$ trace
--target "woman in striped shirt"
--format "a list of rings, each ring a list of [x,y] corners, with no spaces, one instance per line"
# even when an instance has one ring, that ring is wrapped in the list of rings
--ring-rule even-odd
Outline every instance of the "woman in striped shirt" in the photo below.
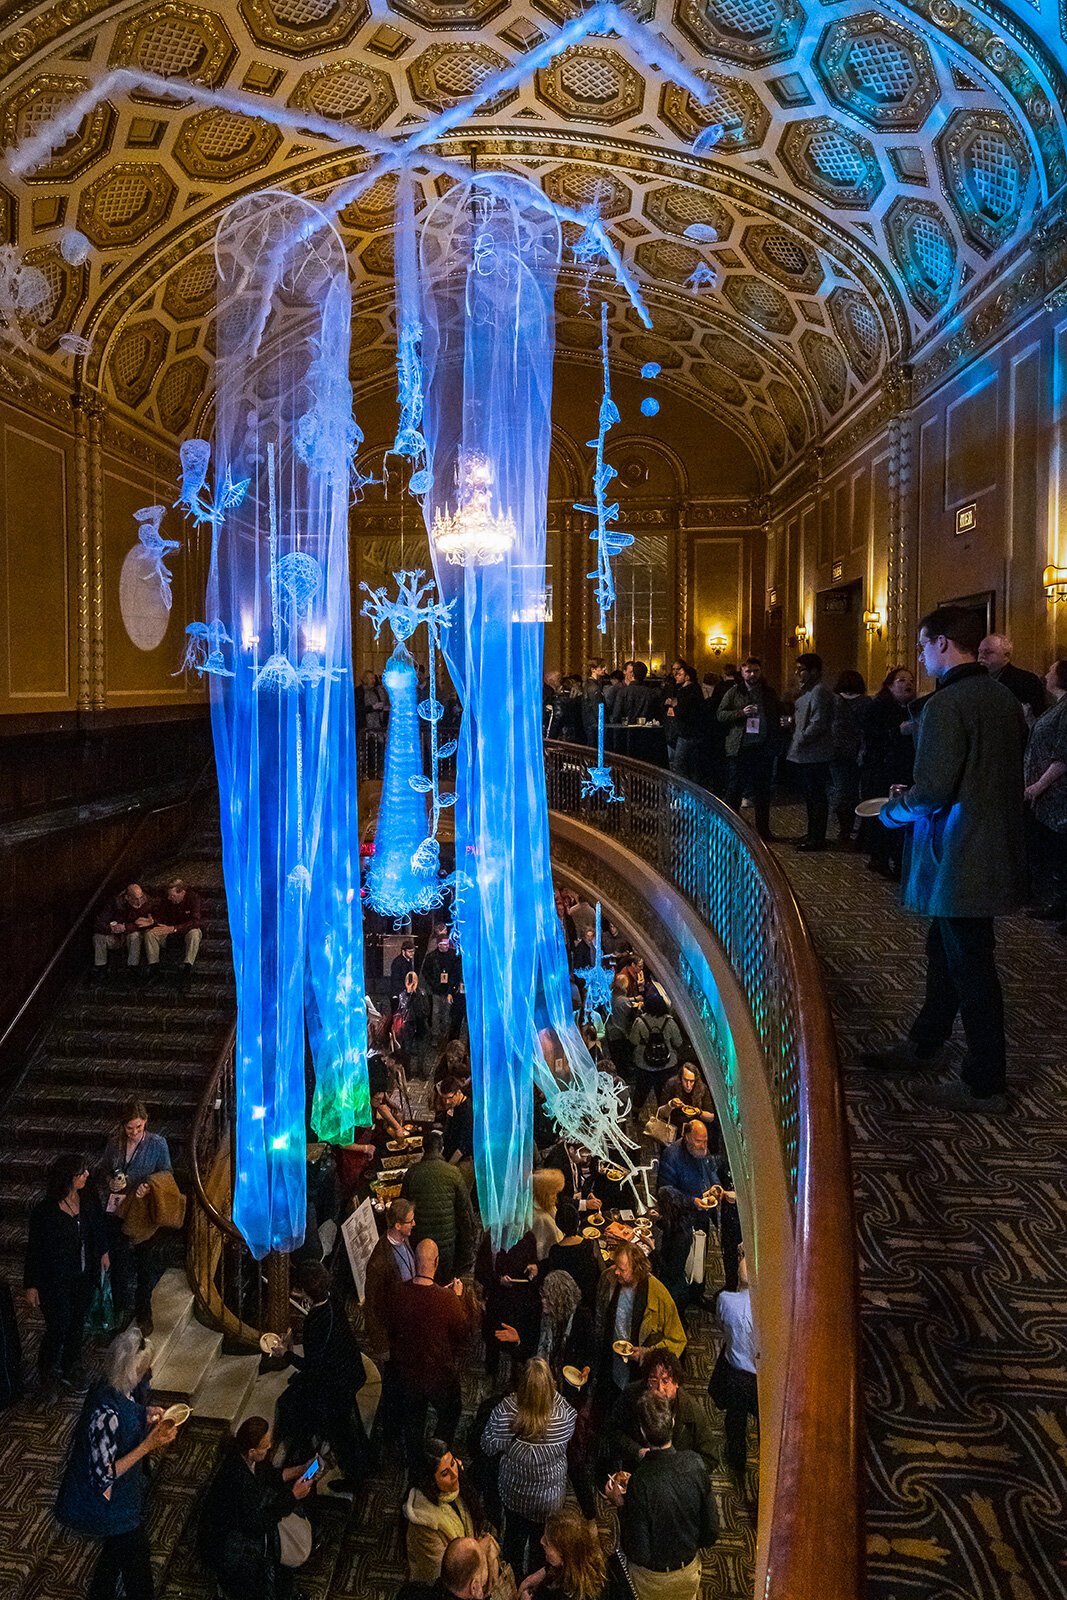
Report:
[[[534,1357],[524,1365],[515,1393],[504,1398],[490,1414],[481,1443],[487,1454],[501,1456],[499,1491],[505,1514],[502,1552],[520,1582],[539,1556],[539,1544],[548,1515],[562,1506],[566,1495],[567,1447],[575,1426],[576,1412],[558,1392],[549,1365],[542,1357]]]

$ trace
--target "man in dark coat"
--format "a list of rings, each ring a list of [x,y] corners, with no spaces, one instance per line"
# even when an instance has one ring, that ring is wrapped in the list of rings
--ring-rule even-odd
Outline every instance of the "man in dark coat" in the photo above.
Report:
[[[355,1398],[367,1380],[362,1354],[339,1297],[333,1290],[328,1271],[316,1263],[304,1273],[304,1289],[311,1303],[304,1320],[303,1354],[289,1353],[296,1370],[278,1404],[279,1423],[288,1443],[302,1461],[310,1452],[307,1445],[315,1438],[327,1440],[344,1477],[332,1486],[334,1493],[355,1494],[371,1468],[369,1447]]]
[[[1011,660],[1013,648],[1011,639],[1001,634],[989,634],[984,637],[978,647],[977,658],[991,676],[1008,689],[1023,706],[1030,724],[1046,710],[1048,699],[1043,681],[1037,674],[1018,667]]]
[[[770,809],[775,760],[779,746],[782,709],[778,696],[764,678],[760,659],[750,655],[741,666],[741,682],[728,688],[718,703],[717,722],[724,733],[724,751],[728,764],[728,779],[725,794],[726,803],[738,814],[745,794],[752,800],[757,833],[763,838],[770,838]]]
[[[694,1450],[702,1459],[710,1475],[718,1465],[718,1450],[712,1433],[709,1416],[701,1400],[682,1388],[682,1369],[678,1358],[668,1349],[651,1349],[640,1363],[640,1378],[627,1386],[614,1407],[603,1442],[602,1460],[604,1473],[626,1469],[632,1472],[647,1451],[638,1411],[641,1396],[649,1392],[666,1401],[671,1408],[673,1423],[672,1443],[676,1450]]]
[[[1018,701],[1004,685],[993,680],[976,658],[983,631],[977,613],[947,605],[922,618],[918,637],[925,667],[939,684],[922,711],[912,785],[895,785],[880,815],[887,827],[909,827],[902,892],[904,909],[930,917],[925,1001],[902,1047],[863,1056],[864,1064],[874,1070],[909,1070],[937,1064],[960,1013],[967,1044],[960,1083],[929,1088],[923,1098],[941,1108],[990,1112],[1006,1109],[1004,1008],[995,959],[994,918],[1020,907],[1027,889],[1023,784],[1024,718]]]

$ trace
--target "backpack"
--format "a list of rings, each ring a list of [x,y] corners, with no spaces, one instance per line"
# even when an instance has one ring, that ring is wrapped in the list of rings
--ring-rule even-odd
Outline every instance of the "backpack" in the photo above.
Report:
[[[646,1026],[650,1035],[644,1047],[644,1062],[646,1070],[659,1071],[667,1070],[671,1064],[671,1046],[664,1036],[665,1020],[661,1022],[659,1028],[653,1032],[651,1023],[646,1020]]]

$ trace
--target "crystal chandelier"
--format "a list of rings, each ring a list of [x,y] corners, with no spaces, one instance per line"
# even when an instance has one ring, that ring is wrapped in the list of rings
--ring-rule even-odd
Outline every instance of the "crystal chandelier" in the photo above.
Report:
[[[458,502],[455,512],[436,510],[430,534],[436,548],[449,563],[456,565],[492,565],[502,561],[513,545],[516,535],[515,523],[507,513],[493,513],[490,492],[494,477],[492,463],[479,453],[462,456],[457,472]]]

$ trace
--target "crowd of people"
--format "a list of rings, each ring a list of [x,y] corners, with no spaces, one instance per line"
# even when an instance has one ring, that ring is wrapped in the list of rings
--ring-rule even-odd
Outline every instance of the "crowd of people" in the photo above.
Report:
[[[628,661],[614,671],[595,659],[584,678],[549,672],[543,687],[546,737],[595,746],[601,705],[607,726],[661,726],[670,767],[678,775],[705,786],[743,816],[748,808],[758,836],[771,840],[771,803],[776,784],[799,792],[805,806],[806,830],[794,847],[805,852],[826,850],[832,816],[839,847],[862,849],[873,872],[900,880],[905,836],[878,818],[857,820],[859,801],[885,797],[912,782],[920,717],[931,694],[918,694],[915,671],[904,665],[892,666],[873,695],[858,670],[843,670],[831,684],[824,680],[822,658],[810,651],[795,657],[793,687],[782,693],[767,681],[758,656],[700,678],[691,664],[677,658],[663,679],[650,678],[646,662]],[[1029,858],[1037,913],[1067,935],[1067,661],[1056,659],[1042,676],[1014,664],[1012,640],[1002,634],[986,634],[974,620],[981,639],[971,640],[973,660],[1020,704],[1028,731],[1025,766]]]
[[[246,1417],[229,1443],[199,1511],[198,1554],[228,1600],[289,1600],[326,1500],[361,1502],[369,1478],[389,1457],[401,1474],[408,1600],[608,1600],[695,1600],[704,1551],[717,1539],[715,1431],[688,1352],[694,1318],[713,1317],[718,1357],[700,1381],[722,1418],[722,1463],[751,1514],[750,1423],[758,1421],[758,1349],[738,1207],[718,1120],[697,1059],[655,974],[608,916],[601,922],[600,956],[611,968],[610,1003],[587,1005],[588,974],[598,958],[594,908],[562,888],[555,897],[582,1035],[596,1068],[627,1094],[631,1131],[654,1175],[650,1207],[622,1171],[557,1131],[535,1089],[532,1212],[522,1235],[498,1249],[479,1219],[463,964],[446,924],[422,918],[369,983],[371,1123],[347,1147],[308,1146],[308,1239],[293,1263],[297,1317],[267,1365],[292,1368],[273,1417]],[[703,686],[684,661],[658,686],[639,661],[611,674],[598,662],[581,685],[546,684],[546,729],[555,736],[594,739],[602,703],[613,721],[663,722],[675,772],[715,789],[769,838],[772,791],[787,763],[806,804],[805,851],[824,848],[831,814],[843,844],[861,843],[874,870],[903,878],[905,908],[929,915],[926,999],[904,1044],[863,1058],[871,1071],[912,1070],[938,1061],[959,1012],[968,1041],[961,1084],[932,1092],[932,1103],[995,1110],[1005,1094],[1003,1005],[994,961],[993,918],[1025,896],[1024,819],[1044,896],[1034,910],[1067,930],[1067,661],[1054,661],[1043,680],[1014,668],[1007,639],[982,635],[972,613],[943,607],[922,620],[919,646],[937,691],[918,699],[911,669],[895,666],[872,697],[855,671],[826,686],[817,654],[797,656],[795,693],[784,703],[755,659]],[[59,1521],[101,1544],[90,1600],[150,1600],[153,1590],[144,1508],[150,1457],[174,1441],[175,1423],[151,1402],[152,1308],[160,1230],[182,1224],[167,1141],[149,1130],[145,1105],[126,1104],[97,1159],[57,1156],[28,1224],[25,1300],[44,1320],[37,1367],[40,1399],[86,1387],[86,1330],[114,1335],[103,1372],[88,1387],[56,1504]],[[173,936],[191,973],[201,942],[200,896],[177,880],[154,898],[134,882],[105,911],[94,934],[94,971],[104,975],[112,949],[150,977]],[[360,1297],[338,1228],[371,1191],[382,1222]],[[368,1180],[411,1133],[413,1096],[420,1102],[420,1148],[386,1199]],[[881,815],[854,831],[857,800],[885,796]],[[364,1404],[373,1374],[382,1380],[377,1410]],[[381,713],[365,683],[365,717]]]
[[[404,935],[382,978],[370,980],[372,1122],[347,1148],[308,1147],[309,1239],[293,1264],[298,1311],[288,1338],[264,1365],[292,1368],[273,1415],[243,1420],[202,1499],[198,1556],[229,1600],[292,1596],[297,1571],[312,1549],[322,1505],[362,1499],[368,1478],[389,1457],[405,1479],[402,1509],[408,1567],[407,1600],[498,1596],[567,1600],[636,1595],[638,1600],[692,1600],[717,1524],[711,1474],[719,1459],[708,1407],[686,1358],[691,1321],[721,1307],[722,1356],[710,1380],[727,1441],[722,1457],[745,1507],[755,1504],[747,1428],[755,1406],[755,1346],[736,1196],[706,1083],[662,988],[610,922],[602,939],[614,972],[611,1005],[591,1012],[584,1034],[598,1068],[630,1091],[632,1132],[659,1161],[649,1214],[623,1173],[556,1131],[537,1092],[531,1226],[517,1241],[497,1250],[479,1218],[462,963],[445,926],[429,921],[420,935]],[[153,1593],[144,1511],[152,1456],[173,1442],[176,1427],[152,1401],[152,1290],[159,1273],[158,1229],[180,1222],[167,1141],[149,1130],[145,1106],[125,1105],[98,1158],[58,1157],[29,1223],[25,1298],[43,1318],[38,1395],[44,1404],[61,1388],[86,1393],[56,1506],[62,1525],[101,1544],[90,1597],[141,1600]],[[412,1094],[425,1101],[420,1153],[383,1209],[361,1303],[336,1225],[368,1194],[368,1179],[387,1149],[410,1128]],[[572,959],[574,1007],[583,1011],[589,909],[561,890],[556,903]],[[87,1331],[112,1334],[103,1372],[92,1380],[82,1360]],[[376,1368],[382,1383],[376,1413],[360,1401]],[[135,884],[122,898],[132,912],[150,903]],[[111,1316],[99,1320],[102,1281],[112,1288]]]

